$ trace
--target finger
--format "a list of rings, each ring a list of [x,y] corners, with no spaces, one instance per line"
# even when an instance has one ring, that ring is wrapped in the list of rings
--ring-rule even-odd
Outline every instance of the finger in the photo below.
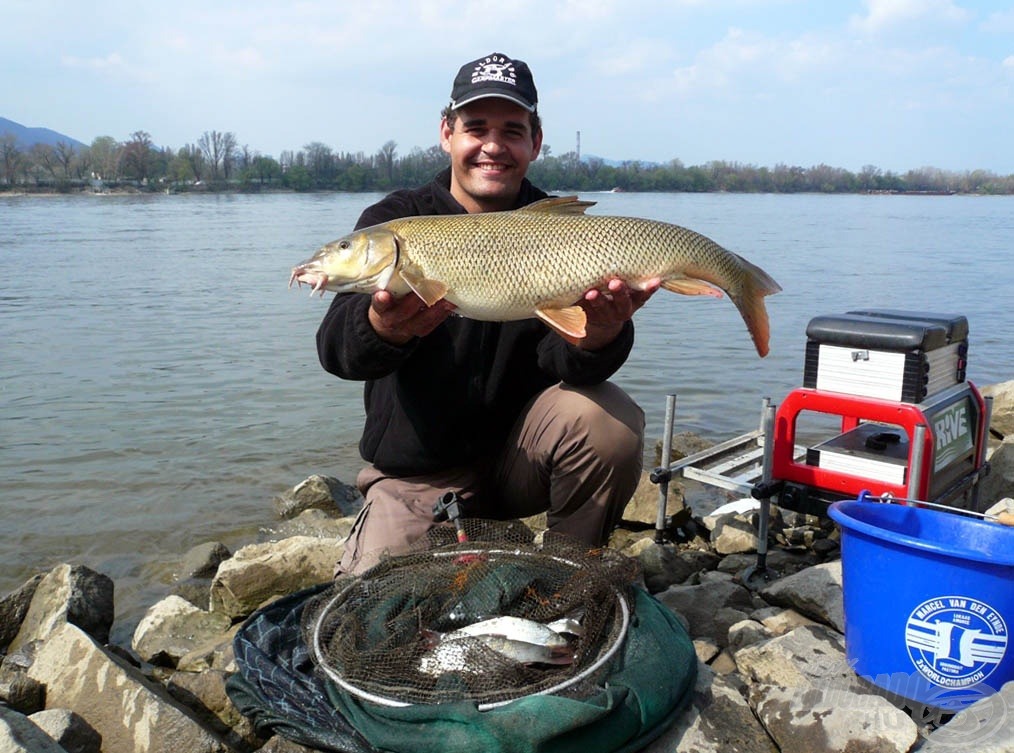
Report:
[[[386,290],[379,290],[373,293],[371,306],[379,313],[384,313],[394,307],[396,300],[392,294]]]

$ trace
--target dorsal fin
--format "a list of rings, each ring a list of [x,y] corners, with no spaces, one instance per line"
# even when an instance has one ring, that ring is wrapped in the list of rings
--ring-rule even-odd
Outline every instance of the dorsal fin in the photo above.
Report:
[[[584,214],[585,210],[597,202],[581,200],[576,196],[565,196],[563,197],[550,197],[530,204],[515,211],[562,215],[579,215]]]

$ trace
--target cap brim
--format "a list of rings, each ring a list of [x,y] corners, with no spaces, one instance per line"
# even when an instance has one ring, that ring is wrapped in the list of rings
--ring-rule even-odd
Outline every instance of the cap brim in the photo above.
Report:
[[[490,98],[498,98],[510,101],[520,106],[530,112],[535,112],[536,106],[529,103],[519,96],[514,96],[501,90],[480,90],[471,93],[462,99],[452,102],[451,109],[456,110],[468,104],[481,99]]]

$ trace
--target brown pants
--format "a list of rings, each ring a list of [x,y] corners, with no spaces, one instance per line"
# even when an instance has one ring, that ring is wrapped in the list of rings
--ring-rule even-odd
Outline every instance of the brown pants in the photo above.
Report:
[[[356,481],[366,501],[352,528],[336,573],[360,573],[376,564],[382,554],[403,552],[434,526],[433,506],[443,493],[481,488],[486,492],[468,502],[467,517],[501,519],[525,517],[546,511],[549,530],[569,535],[595,546],[604,543],[636,488],[642,468],[644,413],[625,392],[609,382],[589,387],[553,386],[538,394],[522,412],[487,478],[482,478],[482,470],[466,466],[423,476],[390,478],[371,465],[361,471]]]

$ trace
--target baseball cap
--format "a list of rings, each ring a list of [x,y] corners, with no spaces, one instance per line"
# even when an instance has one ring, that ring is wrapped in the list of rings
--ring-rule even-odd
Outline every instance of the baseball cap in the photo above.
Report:
[[[535,111],[538,99],[537,92],[531,72],[527,64],[520,60],[515,60],[501,53],[492,53],[462,66],[454,80],[451,96],[451,109],[457,109],[478,99],[489,97],[497,97],[509,100],[531,112]]]

